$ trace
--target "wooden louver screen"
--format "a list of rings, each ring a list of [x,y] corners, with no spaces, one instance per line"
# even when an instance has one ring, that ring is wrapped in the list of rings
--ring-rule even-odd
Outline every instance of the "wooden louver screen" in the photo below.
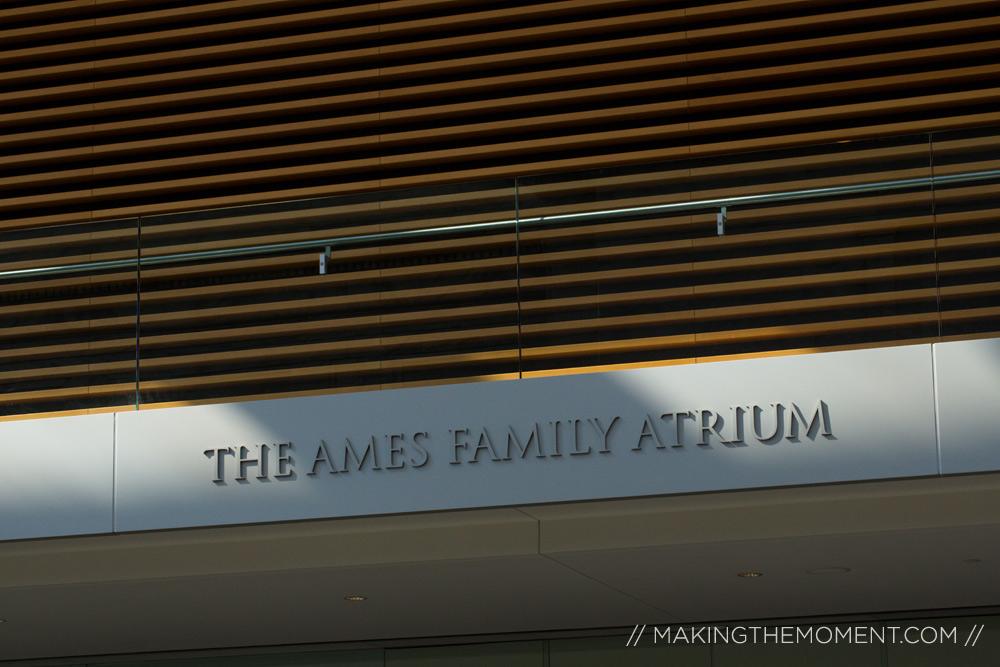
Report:
[[[296,241],[1000,169],[997,54],[998,2],[867,3],[818,1],[691,3],[585,0],[547,3],[397,2],[349,5],[301,0],[186,3],[130,0],[67,1],[0,8],[0,271],[58,265],[165,255]],[[606,217],[442,239],[416,239],[333,250],[328,275],[317,275],[319,249],[0,280],[0,417],[368,389],[995,335],[1000,331],[1000,240],[996,221],[1000,187],[995,180],[732,208],[724,237],[715,236],[715,210]]]
[[[588,370],[992,336],[1000,332],[1000,238],[997,231],[999,179],[732,206],[723,236],[716,235],[716,210],[634,212],[646,206],[915,179],[1000,169],[1000,132],[994,129],[912,136],[555,175],[455,185],[11,232],[4,235],[5,266],[20,268],[133,257],[138,239],[146,266],[90,269],[80,275],[8,279],[3,283],[4,407],[7,415],[243,399],[532,376]],[[370,234],[397,234],[376,242],[332,248],[325,276],[319,273],[320,245],[266,254],[148,264],[162,257]],[[519,219],[526,223],[437,238],[398,236],[398,232]],[[604,212],[595,218],[567,215]]]
[[[993,124],[997,122],[1000,3],[996,0],[926,0],[922,2],[835,2],[828,0],[742,0],[735,2],[658,2],[634,0],[577,0],[481,3],[464,0],[398,0],[380,3],[331,3],[318,0],[232,0],[213,2],[162,0],[60,1],[7,3],[0,18],[0,227],[21,227],[135,216],[439,183],[504,177]]]

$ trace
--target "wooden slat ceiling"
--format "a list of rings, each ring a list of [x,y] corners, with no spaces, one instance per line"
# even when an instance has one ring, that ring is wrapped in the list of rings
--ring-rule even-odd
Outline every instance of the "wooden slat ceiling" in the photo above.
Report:
[[[143,257],[355,235],[1000,169],[999,1],[845,2],[810,0],[685,3],[597,0],[534,3],[401,0],[368,4],[289,0],[172,1],[70,0],[0,8],[0,270],[131,258],[141,244]],[[715,235],[715,211],[633,214],[452,238],[334,249],[329,274],[318,276],[318,248],[277,254],[0,281],[0,418],[158,405],[359,390],[975,337],[1000,333],[1000,187],[994,181],[741,207],[730,211],[726,236]]]
[[[0,10],[0,225],[10,228],[449,182],[925,131],[995,122],[1000,90],[996,64],[1000,50],[1000,4],[995,0],[933,0],[922,2],[743,1],[710,3],[585,0],[533,3],[400,0],[382,3],[333,3],[315,0],[196,2],[30,2]]]

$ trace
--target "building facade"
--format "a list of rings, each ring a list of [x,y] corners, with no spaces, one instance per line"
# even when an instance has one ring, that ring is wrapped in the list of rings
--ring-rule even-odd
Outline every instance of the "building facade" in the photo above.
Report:
[[[768,664],[854,660],[860,664],[995,664],[1000,540],[998,411],[1000,396],[1000,130],[997,1],[664,3],[600,0],[541,3],[398,0],[394,2],[67,0],[1,8],[0,337],[3,347],[0,494],[0,660],[16,664],[512,664]],[[762,628],[854,631],[851,642],[686,641],[685,631]],[[944,641],[885,641],[886,627],[916,627]]]

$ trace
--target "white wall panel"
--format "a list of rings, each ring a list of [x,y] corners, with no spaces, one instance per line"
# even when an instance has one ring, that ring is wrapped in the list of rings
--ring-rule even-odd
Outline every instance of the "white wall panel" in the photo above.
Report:
[[[943,343],[934,345],[936,383],[941,455],[941,470],[942,474],[976,472],[1000,470],[1000,338]]]
[[[0,540],[105,533],[112,531],[112,515],[114,448],[114,414],[101,414],[0,423]]]

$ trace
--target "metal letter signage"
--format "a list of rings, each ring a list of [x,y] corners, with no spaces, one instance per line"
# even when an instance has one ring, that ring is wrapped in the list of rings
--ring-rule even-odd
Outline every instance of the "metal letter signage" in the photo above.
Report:
[[[938,473],[930,346],[914,346],[508,381],[119,413],[116,529],[122,531],[512,505],[926,475]]]

